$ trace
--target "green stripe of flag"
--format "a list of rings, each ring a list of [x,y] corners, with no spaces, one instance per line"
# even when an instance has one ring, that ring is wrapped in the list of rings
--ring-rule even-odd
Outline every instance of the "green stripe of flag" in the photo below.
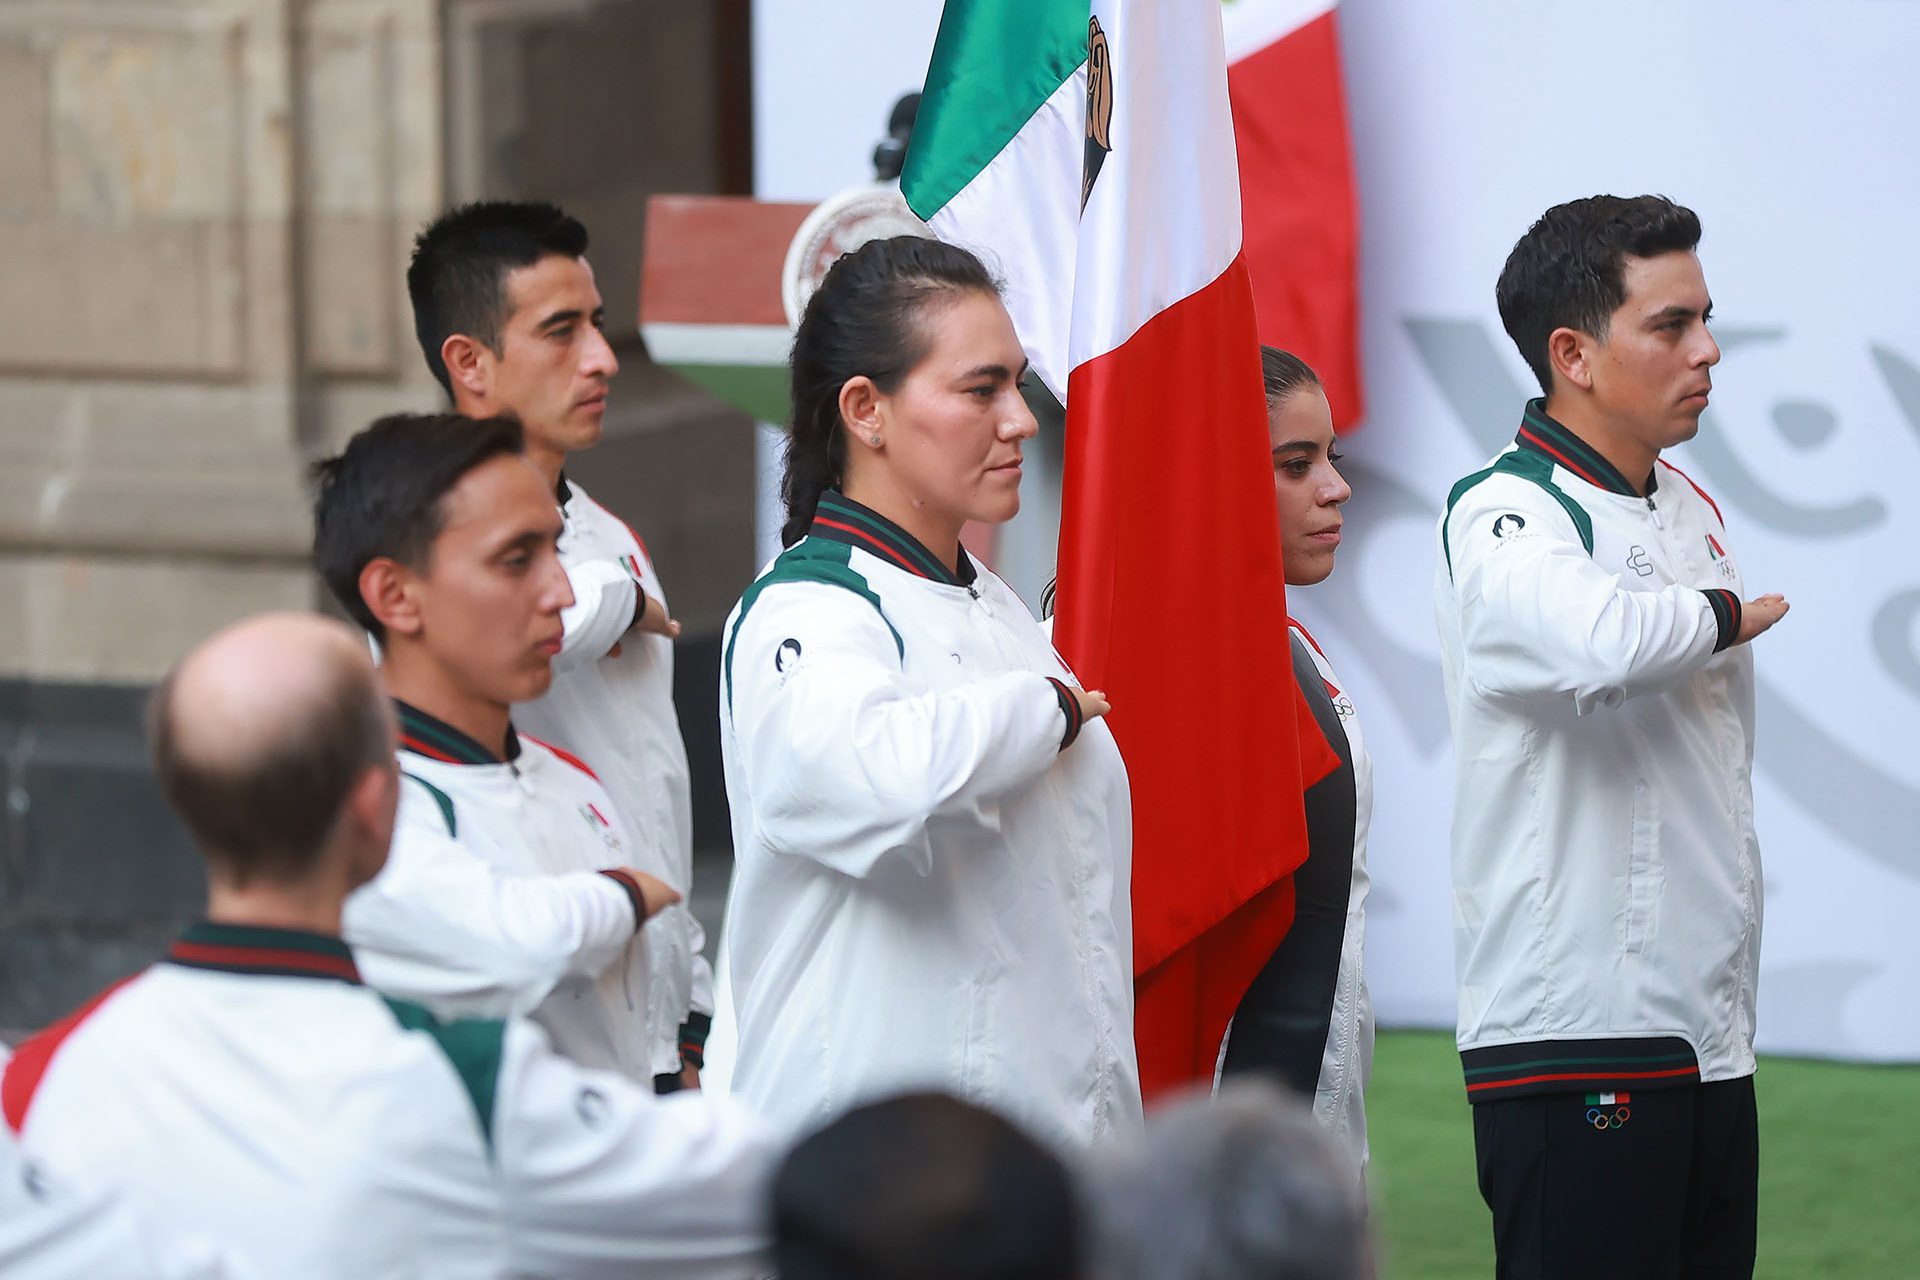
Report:
[[[1087,58],[1089,0],[950,0],[945,6],[902,175],[902,192],[916,216],[929,220],[990,163]]]

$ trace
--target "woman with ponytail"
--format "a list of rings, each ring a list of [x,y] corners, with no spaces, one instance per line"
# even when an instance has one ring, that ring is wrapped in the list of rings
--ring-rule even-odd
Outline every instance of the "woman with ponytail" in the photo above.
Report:
[[[792,349],[793,415],[784,483],[786,549],[749,588],[725,626],[721,741],[736,851],[716,1048],[733,1091],[798,1130],[875,1095],[934,1086],[992,1106],[1057,1142],[1081,1144],[1138,1121],[1140,1103],[1131,1034],[1130,795],[1101,694],[1080,689],[1018,596],[960,547],[965,522],[1004,523],[1019,510],[1022,448],[1037,426],[1020,393],[1026,361],[992,277],[971,253],[936,241],[907,236],[870,243],[836,262],[806,307]]]

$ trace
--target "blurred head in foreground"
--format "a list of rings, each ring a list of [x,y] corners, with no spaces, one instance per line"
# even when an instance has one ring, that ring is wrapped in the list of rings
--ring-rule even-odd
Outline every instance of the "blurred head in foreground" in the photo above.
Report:
[[[1351,1160],[1316,1123],[1304,1102],[1268,1083],[1248,1081],[1229,1084],[1213,1099],[1199,1094],[1154,1112],[1141,1138],[1108,1154],[1092,1171],[1089,1201],[1096,1228],[1098,1273],[1105,1280],[1363,1280],[1373,1274],[1360,1176]]]
[[[901,1095],[855,1109],[803,1140],[786,1158],[773,1184],[774,1255],[780,1280],[1075,1280],[1080,1276],[1077,1208],[1068,1173],[1060,1161],[1005,1119],[943,1094]]]

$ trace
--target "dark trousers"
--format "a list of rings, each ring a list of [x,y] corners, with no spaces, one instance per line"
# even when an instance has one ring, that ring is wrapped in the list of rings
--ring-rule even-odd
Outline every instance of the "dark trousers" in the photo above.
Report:
[[[1498,1280],[1749,1280],[1754,1270],[1758,1191],[1758,1131],[1753,1080],[1749,1078],[1629,1094],[1627,1105],[1590,1106],[1584,1094],[1552,1094],[1478,1103],[1472,1107],[1480,1190],[1493,1214]]]

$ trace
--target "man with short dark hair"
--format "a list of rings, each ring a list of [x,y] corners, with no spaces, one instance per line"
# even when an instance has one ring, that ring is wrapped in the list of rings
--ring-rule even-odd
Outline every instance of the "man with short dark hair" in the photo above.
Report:
[[[373,986],[454,1016],[533,1015],[566,1055],[649,1082],[654,1075],[648,1026],[633,993],[647,990],[647,951],[635,938],[650,916],[679,897],[674,889],[628,864],[629,835],[591,770],[569,754],[516,731],[509,710],[546,690],[571,594],[556,551],[561,522],[542,480],[521,453],[521,428],[511,419],[472,420],[445,414],[389,417],[370,426],[317,468],[315,557],[322,576],[345,609],[381,643],[383,679],[399,715],[402,794],[391,859],[382,873],[348,899],[344,930]]]
[[[938,1092],[894,1096],[855,1108],[803,1139],[784,1159],[773,1182],[774,1260],[780,1280],[1077,1280],[1082,1275],[1079,1212],[1070,1177],[1060,1160],[1000,1115]]]
[[[124,1197],[167,1226],[226,1246],[242,1274],[279,1277],[361,1277],[406,1275],[741,1278],[759,1273],[761,1192],[773,1153],[759,1125],[720,1098],[661,1099],[615,1074],[584,1069],[555,1054],[529,1021],[447,1021],[362,986],[355,955],[339,937],[343,898],[381,871],[404,783],[394,761],[393,724],[364,647],[345,626],[309,615],[271,615],[236,624],[191,652],[157,690],[149,718],[160,782],[208,860],[208,916],[185,932],[165,958],[23,1045],[0,1079],[6,1121],[53,1174]],[[278,821],[275,801],[298,792],[303,809]],[[72,1274],[131,1275],[129,1260]]]
[[[1754,1262],[1759,1141],[1751,1074],[1762,889],[1752,798],[1754,680],[1750,642],[1788,611],[1781,595],[1746,598],[1718,506],[1660,453],[1696,434],[1720,353],[1708,328],[1712,305],[1697,255],[1698,217],[1663,197],[1594,197],[1550,208],[1514,247],[1496,287],[1501,319],[1546,393],[1526,406],[1514,445],[1453,487],[1440,526],[1436,600],[1455,757],[1453,880],[1460,1049],[1473,1113],[1481,1192],[1492,1210],[1500,1277],[1750,1276]]]
[[[525,424],[527,455],[559,505],[564,521],[560,553],[576,602],[562,613],[564,632],[549,691],[515,710],[517,723],[580,756],[599,773],[625,821],[633,864],[684,890],[692,874],[690,775],[672,699],[674,635],[658,574],[640,537],[563,473],[569,454],[600,442],[609,382],[619,365],[603,333],[603,304],[586,256],[589,236],[582,225],[552,204],[484,201],[452,209],[420,233],[407,277],[417,335],[427,363],[460,412],[476,418],[509,413]],[[690,910],[675,904],[654,917],[643,934],[651,957],[651,983],[644,993],[657,1085],[664,1090],[696,1084],[713,1007],[711,970],[702,953],[705,938]]]

